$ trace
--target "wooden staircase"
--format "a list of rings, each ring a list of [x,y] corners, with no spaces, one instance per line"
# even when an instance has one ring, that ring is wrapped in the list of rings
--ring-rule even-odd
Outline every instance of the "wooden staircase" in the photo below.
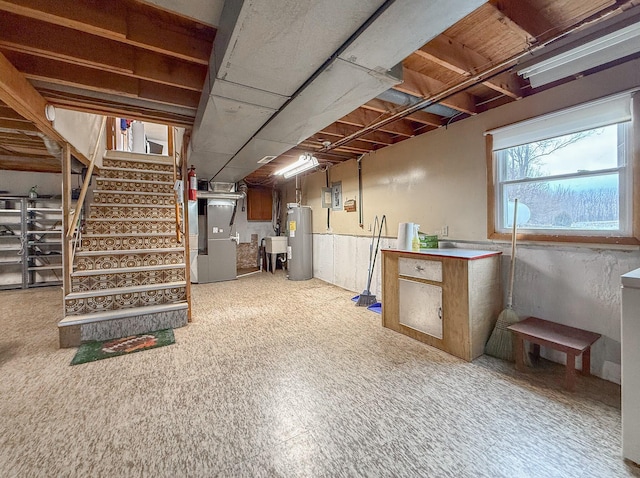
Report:
[[[173,166],[170,159],[140,154],[109,151],[104,158],[99,177],[95,178],[96,185],[79,247],[76,251],[71,276],[71,290],[65,297],[65,316],[59,325],[60,347],[74,347],[85,341],[102,340],[186,325],[188,317],[186,270],[184,241],[179,243],[176,236],[175,202],[173,188]]]

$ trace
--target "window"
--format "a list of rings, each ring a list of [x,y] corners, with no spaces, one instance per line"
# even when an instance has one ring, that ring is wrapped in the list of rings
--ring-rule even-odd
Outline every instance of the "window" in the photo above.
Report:
[[[508,237],[512,227],[514,199],[518,199],[518,231],[525,239],[588,242],[638,243],[634,238],[633,183],[632,167],[634,162],[632,151],[631,95],[625,94],[491,131],[490,170],[490,195],[494,205],[489,215],[492,221],[489,225],[490,237],[495,238]]]

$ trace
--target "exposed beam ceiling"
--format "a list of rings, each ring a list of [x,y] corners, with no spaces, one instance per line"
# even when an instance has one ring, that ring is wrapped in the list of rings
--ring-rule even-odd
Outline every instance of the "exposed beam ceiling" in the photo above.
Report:
[[[222,4],[222,0],[198,0],[174,13],[171,0],[112,0],[107,8],[97,0],[0,0],[0,101],[0,164],[0,168],[36,168],[54,171],[56,159],[47,152],[39,132],[59,141],[54,130],[44,116],[44,105],[48,103],[64,108],[192,128],[194,123],[209,64]],[[520,56],[585,24],[596,24],[604,17],[638,5],[637,0],[491,0],[410,54],[403,63],[403,82],[396,86],[390,102],[388,95],[373,99],[303,140],[299,144],[248,177],[249,182],[267,184],[274,182],[273,171],[305,151],[312,151],[325,163],[336,163],[401,141],[537,92],[510,70]],[[26,151],[39,160],[39,166],[25,166]],[[386,45],[376,44],[365,50],[371,55]],[[426,109],[407,110],[419,100]],[[255,33],[241,30],[243,36]]]

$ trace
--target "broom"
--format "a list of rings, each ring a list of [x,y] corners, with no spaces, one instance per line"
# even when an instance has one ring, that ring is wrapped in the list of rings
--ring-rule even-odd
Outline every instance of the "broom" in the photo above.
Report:
[[[375,252],[373,252],[373,247],[376,229],[376,225],[378,224],[378,216],[375,217],[371,243],[370,246],[370,250],[368,274],[367,285],[365,290],[360,295],[355,305],[362,307],[367,307],[376,303],[377,301],[376,296],[370,292],[370,288],[381,237],[383,226],[386,222],[386,217],[384,214],[379,224],[377,243],[376,242]]]
[[[519,317],[512,308],[516,249],[516,235],[517,213],[518,199],[514,199],[514,216],[512,234],[511,257],[510,265],[509,286],[506,308],[499,315],[494,329],[485,346],[485,353],[498,358],[510,361],[514,361],[513,344],[513,339],[511,331],[507,330],[507,327],[515,323],[519,322]]]

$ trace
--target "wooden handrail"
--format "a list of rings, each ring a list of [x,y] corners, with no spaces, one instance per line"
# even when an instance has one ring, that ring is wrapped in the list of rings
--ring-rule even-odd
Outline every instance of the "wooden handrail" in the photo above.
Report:
[[[97,155],[106,126],[107,117],[103,117],[102,120],[97,140],[91,157],[86,176],[84,180],[80,195],[76,204],[74,215],[67,232],[67,238],[70,238],[75,233],[80,213],[82,209],[88,188],[94,168]]]
[[[174,138],[175,130],[173,127],[169,127],[168,138],[169,152],[172,157],[173,161],[173,181],[175,186],[177,179],[177,160],[179,153],[175,150],[174,145]],[[181,230],[180,201],[179,203],[178,191],[174,190],[174,202],[176,222],[176,239],[178,243],[181,243],[181,239],[180,235],[182,231]]]

